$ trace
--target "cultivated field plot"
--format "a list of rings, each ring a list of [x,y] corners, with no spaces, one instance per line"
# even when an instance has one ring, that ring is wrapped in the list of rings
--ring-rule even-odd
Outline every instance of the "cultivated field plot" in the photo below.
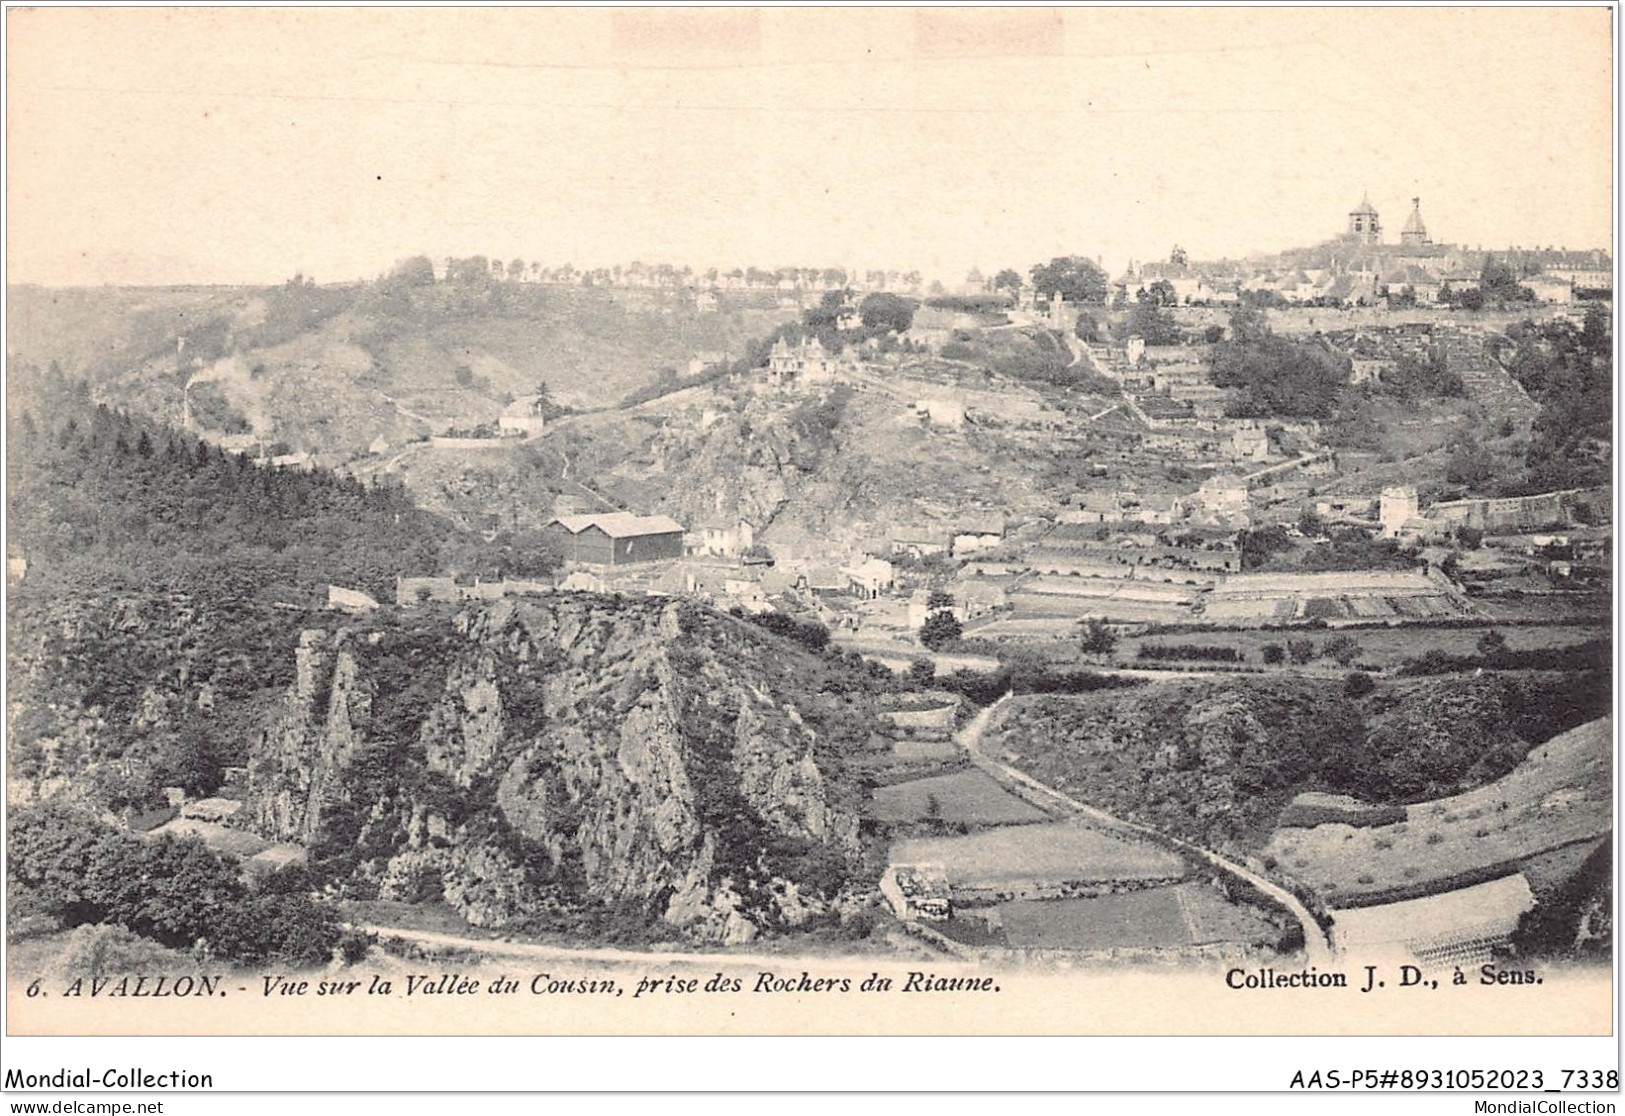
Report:
[[[936,741],[928,740],[898,740],[892,743],[891,755],[897,761],[909,763],[933,762],[951,760],[960,754],[960,747],[951,740]]]
[[[944,775],[934,776],[876,788],[871,796],[870,815],[882,821],[904,823],[933,819],[949,823],[1004,825],[1047,821],[1049,816],[1006,790],[983,771],[972,769]],[[950,743],[950,756],[956,749]]]
[[[1205,883],[1190,882],[1171,889],[1179,899],[1187,924],[1192,945],[1226,942],[1239,942],[1249,944],[1273,944],[1280,940],[1281,932],[1255,909],[1229,902]]]
[[[1122,948],[1172,948],[1220,943],[1269,944],[1279,940],[1280,932],[1256,911],[1227,902],[1206,885],[1196,882],[1085,899],[1019,900],[1000,904],[989,912],[989,924],[1002,928],[1003,939],[1009,947],[1091,950]]]
[[[1396,628],[1354,629],[1343,632],[1360,646],[1359,662],[1385,668],[1392,667],[1435,650],[1454,655],[1472,655],[1486,628],[1408,626]],[[1159,646],[1217,646],[1233,648],[1244,654],[1243,665],[1264,667],[1263,646],[1273,644],[1284,647],[1289,640],[1309,639],[1319,649],[1328,637],[1341,633],[1331,630],[1264,631],[1255,629],[1151,635],[1120,643],[1114,658],[1126,664],[1143,665],[1136,657],[1140,644]],[[1606,626],[1565,624],[1561,625],[1499,628],[1509,650],[1524,651],[1580,644],[1607,634]],[[1330,660],[1316,659],[1316,665],[1343,670]],[[1299,669],[1286,662],[1279,669]]]
[[[1173,888],[1157,888],[1087,899],[1023,900],[1000,904],[996,909],[1008,945],[1015,948],[1038,948],[1096,950],[1128,947],[1173,948],[1191,944],[1190,933]]]
[[[1611,613],[1611,599],[1608,593],[1565,592],[1540,595],[1474,598],[1475,608],[1489,619],[1505,622],[1522,621],[1556,622],[1591,619],[1605,622]]]
[[[1318,619],[1363,621],[1444,618],[1463,615],[1470,611],[1464,597],[1445,581],[1414,572],[1362,571],[1354,572],[1257,573],[1234,576],[1215,586],[1202,602],[1202,618],[1208,622],[1247,625]]]
[[[1586,724],[1534,747],[1522,764],[1502,779],[1464,794],[1408,806],[1406,821],[1388,826],[1358,828],[1340,824],[1275,829],[1264,852],[1278,861],[1280,868],[1336,902],[1397,888],[1425,888],[1429,882],[1524,859],[1567,845],[1599,838],[1612,829],[1610,717]]]
[[[1132,841],[1070,823],[1002,827],[964,836],[902,840],[893,846],[892,862],[904,864],[931,863],[943,865],[951,884],[962,887],[997,887],[1028,883],[1053,883],[1138,879],[1170,879],[1183,877],[1188,868],[1175,854],[1146,843]]]
[[[1100,595],[1019,592],[1009,595],[1014,617],[988,627],[1007,627],[1018,621],[1073,622],[1083,618],[1099,618],[1114,622],[1172,624],[1188,622],[1193,618],[1188,603],[1169,600],[1155,600],[1109,592],[1112,587],[1124,583],[1106,582]]]

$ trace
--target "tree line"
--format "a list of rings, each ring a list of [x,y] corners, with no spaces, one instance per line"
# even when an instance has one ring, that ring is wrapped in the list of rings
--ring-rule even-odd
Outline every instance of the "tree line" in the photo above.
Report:
[[[1528,491],[1548,491],[1609,483],[1612,475],[1612,339],[1609,312],[1599,304],[1590,306],[1580,327],[1567,320],[1527,321],[1509,327],[1497,352],[1511,374],[1542,409],[1533,422],[1526,459]]]
[[[121,586],[242,597],[283,586],[304,596],[331,583],[357,588],[381,598],[392,594],[396,576],[439,572],[449,561],[472,567],[469,572],[533,576],[549,563],[546,550],[503,536],[490,543],[462,533],[447,521],[418,507],[400,483],[379,477],[368,483],[327,470],[279,467],[220,449],[186,432],[90,402],[82,382],[16,419],[9,444],[11,540],[29,560],[28,579],[48,578],[63,588],[98,591]]]
[[[216,854],[195,839],[144,839],[120,832],[84,812],[55,802],[13,811],[8,824],[8,882],[20,907],[43,912],[68,927],[91,924],[116,924],[163,945],[248,964],[275,962],[305,966],[327,962],[337,948],[353,961],[365,952],[366,941],[342,930],[336,909],[312,896],[306,874],[298,867],[272,873],[253,883],[244,882],[237,859]]]

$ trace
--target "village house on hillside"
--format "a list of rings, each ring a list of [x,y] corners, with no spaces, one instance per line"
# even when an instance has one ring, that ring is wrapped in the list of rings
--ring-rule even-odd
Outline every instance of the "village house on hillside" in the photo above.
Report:
[[[1379,516],[1383,538],[1396,538],[1406,532],[1425,528],[1426,524],[1419,518],[1419,498],[1416,488],[1410,484],[1386,487],[1381,493]]]
[[[892,590],[895,584],[894,568],[890,562],[876,557],[868,556],[861,562],[842,568],[853,593],[863,599],[873,600]]]
[[[1184,499],[1177,495],[1165,493],[1144,493],[1123,496],[1123,519],[1150,525],[1171,525],[1184,518],[1186,511]]]
[[[977,516],[971,515],[960,518],[954,522],[950,551],[955,556],[996,548],[1003,543],[1007,524],[1001,516],[993,515]]]
[[[498,432],[501,437],[535,437],[544,432],[546,423],[542,413],[542,396],[532,395],[517,399],[506,408],[498,418]]]
[[[756,542],[754,525],[743,519],[715,515],[702,520],[694,531],[689,533],[686,543],[688,550],[695,555],[737,559]]]
[[[1119,522],[1124,516],[1117,492],[1087,491],[1077,493],[1071,500],[1071,507],[1057,515],[1058,522],[1066,524],[1102,524]]]
[[[816,336],[807,338],[794,348],[781,336],[775,343],[769,353],[768,370],[768,383],[776,389],[785,390],[814,385],[831,384],[844,381],[851,362],[843,359],[839,354],[828,352]]]
[[[680,559],[684,556],[684,527],[666,516],[643,517],[624,512],[602,514],[566,516],[555,519],[543,528],[544,533],[559,541],[567,561],[588,565],[621,565],[640,562]]]
[[[1254,461],[1264,461],[1268,459],[1270,450],[1268,435],[1263,427],[1255,423],[1240,423],[1232,430],[1229,445],[1230,456],[1235,459]]]
[[[916,559],[947,553],[950,541],[945,529],[936,526],[914,525],[897,525],[892,528],[889,537],[891,554],[905,554]]]
[[[1242,477],[1226,474],[1217,474],[1204,481],[1198,490],[1197,499],[1205,510],[1222,515],[1241,513],[1248,511],[1250,506],[1247,483]]]

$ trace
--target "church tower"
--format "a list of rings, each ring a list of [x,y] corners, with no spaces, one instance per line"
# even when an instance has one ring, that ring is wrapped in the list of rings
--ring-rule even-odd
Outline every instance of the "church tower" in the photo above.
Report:
[[[1380,243],[1381,228],[1378,214],[1370,202],[1368,196],[1363,195],[1360,205],[1349,213],[1348,236],[1359,243],[1368,244]]]
[[[1431,241],[1420,213],[1420,207],[1419,198],[1412,198],[1413,208],[1403,228],[1400,238],[1403,245],[1407,246],[1418,247],[1430,245]]]

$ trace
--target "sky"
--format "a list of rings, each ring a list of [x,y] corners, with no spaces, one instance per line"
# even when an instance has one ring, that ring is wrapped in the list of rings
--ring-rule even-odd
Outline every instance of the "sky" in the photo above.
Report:
[[[484,255],[582,267],[639,261],[714,266],[900,268],[950,280],[1074,253],[1101,257],[1111,270],[1185,246],[1193,258],[1235,256],[1315,243],[1341,232],[1348,212],[1368,193],[1393,241],[1417,195],[1434,239],[1471,246],[1608,247],[1612,241],[1612,26],[1608,8],[1295,8],[1079,9],[9,9],[7,13],[7,279],[48,284],[279,282],[299,272],[323,282],[373,277],[406,255]]]

